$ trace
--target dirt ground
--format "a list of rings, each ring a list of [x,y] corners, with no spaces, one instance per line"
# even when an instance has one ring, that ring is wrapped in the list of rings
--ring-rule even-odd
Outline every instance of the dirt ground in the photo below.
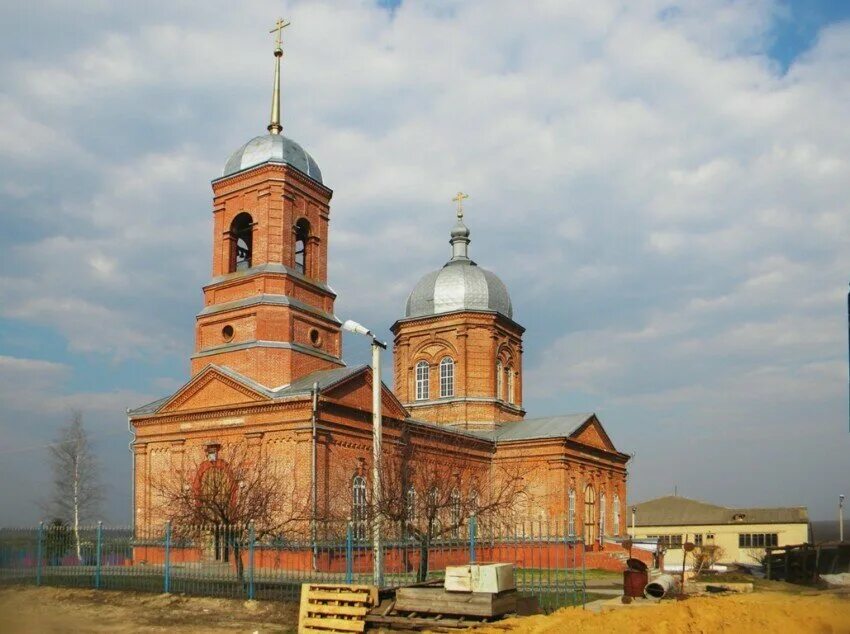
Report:
[[[594,634],[617,632],[663,634],[713,634],[717,633],[750,634],[758,632],[791,633],[850,634],[850,596],[824,592],[799,593],[773,592],[756,592],[751,594],[693,597],[680,601],[673,600],[647,606],[619,608],[598,614],[575,608],[565,608],[550,615],[510,619],[488,627],[475,630],[476,634],[553,634],[567,632]]]
[[[113,591],[20,586],[0,589],[0,630],[3,634],[38,633],[168,632],[181,634],[237,632],[258,633],[292,633],[296,632],[297,608],[296,603],[259,602]],[[815,591],[792,586],[790,591],[785,589],[786,584],[774,584],[774,591],[760,589],[752,594],[694,597],[681,601],[668,601],[648,606],[619,608],[599,614],[568,607],[551,615],[510,619],[488,627],[475,630],[476,634],[550,634],[569,632],[596,634],[616,632],[666,634],[695,634],[772,632],[786,633],[850,634],[850,596],[845,592]]]
[[[294,603],[264,601],[260,602],[116,591],[20,586],[0,588],[0,630],[3,634],[114,633],[137,633],[165,632],[182,634],[238,632],[259,633],[294,633],[297,628],[298,606]]]

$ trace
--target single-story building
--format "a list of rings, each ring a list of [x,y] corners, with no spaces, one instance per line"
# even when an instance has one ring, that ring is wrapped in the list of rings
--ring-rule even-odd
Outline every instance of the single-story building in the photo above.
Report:
[[[629,534],[636,540],[658,540],[658,544],[665,549],[665,567],[682,566],[683,543],[691,542],[698,546],[711,545],[719,548],[717,563],[758,563],[766,547],[799,544],[809,540],[809,521],[806,507],[770,508],[729,508],[675,495],[657,498],[630,506],[633,513],[629,523]]]

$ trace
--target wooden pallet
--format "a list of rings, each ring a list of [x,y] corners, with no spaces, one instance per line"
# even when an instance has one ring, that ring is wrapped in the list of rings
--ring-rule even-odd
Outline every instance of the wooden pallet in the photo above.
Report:
[[[366,616],[370,610],[378,601],[378,589],[371,585],[317,584],[306,583],[302,585],[298,630],[298,634],[318,634],[364,632],[366,628]]]

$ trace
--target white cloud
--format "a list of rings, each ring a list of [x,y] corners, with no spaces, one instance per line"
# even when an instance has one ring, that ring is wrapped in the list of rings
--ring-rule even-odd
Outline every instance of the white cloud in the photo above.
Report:
[[[785,412],[769,408],[773,423],[787,430],[804,405],[836,420],[847,414],[838,372],[846,351],[843,299],[850,262],[850,129],[850,24],[825,28],[814,48],[783,74],[766,53],[781,6],[768,0],[677,2],[435,2],[404,2],[392,15],[371,3],[293,2],[284,69],[284,129],[317,158],[333,195],[329,282],[340,294],[337,312],[386,327],[400,316],[405,296],[420,275],[442,264],[447,256],[453,192],[467,190],[472,257],[504,278],[513,295],[516,318],[526,325],[526,405],[534,414],[536,398],[563,411],[590,397],[609,410],[621,446],[641,443],[627,423],[633,418],[700,431],[716,414],[719,393],[732,420],[755,419],[748,403],[784,402]],[[278,9],[270,2],[217,3],[201,17],[183,6],[161,4],[129,16],[131,27],[104,7],[88,7],[91,31],[69,42],[61,69],[51,56],[3,61],[7,92],[0,104],[1,212],[25,221],[26,230],[7,247],[0,284],[1,314],[60,331],[72,350],[118,359],[164,355],[184,367],[201,286],[209,276],[210,188],[229,152],[265,127],[272,67],[263,25]],[[27,146],[17,158],[8,149],[29,138],[54,149],[50,155]]]

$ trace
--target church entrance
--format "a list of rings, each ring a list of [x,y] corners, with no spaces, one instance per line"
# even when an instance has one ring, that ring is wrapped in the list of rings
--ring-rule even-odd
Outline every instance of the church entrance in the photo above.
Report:
[[[584,505],[584,542],[586,548],[591,547],[596,539],[596,516],[595,493],[592,487],[588,485],[585,490]]]

